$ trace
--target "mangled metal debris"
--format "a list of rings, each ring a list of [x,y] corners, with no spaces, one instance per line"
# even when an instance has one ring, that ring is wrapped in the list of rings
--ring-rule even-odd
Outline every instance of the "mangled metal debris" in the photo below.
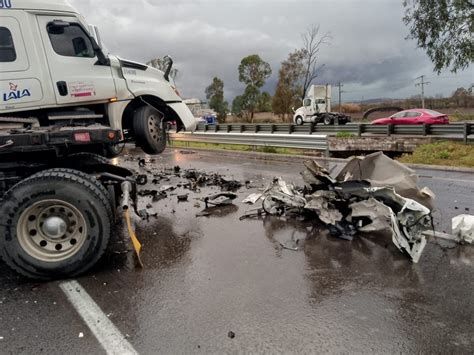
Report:
[[[459,242],[464,242],[470,244],[474,243],[474,216],[472,215],[462,214],[452,218],[452,230],[454,235],[458,238]]]
[[[419,189],[417,185],[418,177],[414,171],[380,153],[375,153],[362,158],[353,158],[346,164],[335,178],[315,161],[308,161],[304,164],[306,168],[301,174],[305,183],[305,187],[299,188],[278,178],[271,183],[260,197],[250,196],[244,201],[250,203],[262,199],[262,209],[251,212],[253,216],[259,216],[263,214],[293,216],[307,215],[324,223],[332,235],[351,241],[356,232],[371,232],[385,230],[391,230],[393,243],[414,262],[418,262],[426,243],[425,231],[433,228],[431,210],[434,205],[434,194],[427,188]]]
[[[238,196],[234,193],[219,193],[203,198],[202,200],[205,204],[206,209],[210,206],[208,205],[217,206],[230,205],[237,197]]]

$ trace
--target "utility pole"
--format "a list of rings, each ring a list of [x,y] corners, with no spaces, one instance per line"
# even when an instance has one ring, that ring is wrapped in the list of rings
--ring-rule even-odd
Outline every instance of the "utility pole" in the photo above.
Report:
[[[416,80],[420,79],[422,81],[420,82],[415,84],[415,86],[421,86],[421,96],[422,106],[423,110],[425,108],[424,91],[424,86],[430,84],[430,82],[428,82],[424,81],[424,79],[425,75],[422,75],[414,79]]]
[[[339,82],[336,86],[338,87],[339,93],[339,108],[338,112],[341,112],[341,94],[343,93],[342,88],[344,85]]]

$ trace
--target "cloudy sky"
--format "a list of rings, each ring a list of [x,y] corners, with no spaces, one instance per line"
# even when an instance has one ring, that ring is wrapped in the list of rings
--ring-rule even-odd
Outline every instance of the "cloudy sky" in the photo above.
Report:
[[[384,97],[401,98],[417,94],[420,90],[414,86],[414,78],[424,74],[431,83],[426,89],[426,95],[449,95],[458,87],[471,85],[474,80],[473,68],[455,75],[447,71],[438,76],[433,72],[431,63],[422,50],[416,49],[415,42],[405,40],[408,31],[402,20],[404,11],[401,0],[100,0],[69,0],[92,24],[98,25],[104,42],[110,52],[125,58],[142,62],[168,54],[172,56],[179,71],[177,82],[183,97],[205,98],[204,89],[216,75],[224,80],[226,99],[230,101],[243,91],[243,86],[238,80],[237,68],[243,56],[256,53],[272,65],[273,73],[264,88],[273,95],[277,79],[279,66],[291,51],[301,47],[301,35],[311,24],[319,24],[323,33],[329,32],[332,38],[330,45],[322,48],[319,62],[325,64],[317,83],[332,83],[343,82],[344,88],[343,101]]]

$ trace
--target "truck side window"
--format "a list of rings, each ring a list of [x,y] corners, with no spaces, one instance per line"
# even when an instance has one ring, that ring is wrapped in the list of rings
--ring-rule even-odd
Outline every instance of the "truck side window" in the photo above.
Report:
[[[311,106],[311,99],[306,99],[303,101],[303,105],[306,106]]]
[[[47,27],[50,40],[53,48],[56,53],[63,56],[76,57],[94,58],[95,54],[90,39],[83,29],[77,24],[71,23],[69,26],[58,29],[56,27],[55,29],[51,22]]]
[[[10,31],[8,28],[4,27],[0,27],[0,62],[14,62],[17,58],[15,49],[12,36]]]

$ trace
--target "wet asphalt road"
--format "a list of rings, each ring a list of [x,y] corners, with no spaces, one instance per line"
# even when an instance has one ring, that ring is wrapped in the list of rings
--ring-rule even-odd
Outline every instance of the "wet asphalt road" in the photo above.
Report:
[[[217,156],[209,153],[183,154],[176,150],[170,150],[147,166],[194,168],[220,173],[242,181],[250,180],[254,188],[241,188],[234,205],[218,208],[210,217],[195,217],[205,206],[195,199],[220,190],[215,187],[203,188],[200,193],[190,192],[189,201],[178,203],[175,195],[154,204],[159,216],[137,224],[137,233],[144,245],[142,256],[145,269],[136,268],[133,255],[119,227],[114,243],[100,264],[90,274],[77,278],[79,282],[136,350],[143,354],[166,353],[279,352],[290,353],[472,353],[474,346],[474,248],[470,246],[453,247],[433,241],[427,245],[419,264],[411,264],[392,244],[389,236],[360,236],[350,242],[329,237],[324,228],[305,222],[275,218],[239,221],[239,217],[250,207],[239,201],[278,176],[300,183],[301,163],[283,163]],[[93,354],[106,353],[59,287],[60,282],[36,283],[19,278],[0,263],[0,353]],[[420,170],[421,186],[428,185],[437,195],[436,228],[449,231],[451,217],[461,213],[473,213],[474,174]],[[283,249],[280,243],[287,245],[299,240],[298,251]],[[136,162],[120,158],[119,163],[138,169]],[[232,340],[228,335],[230,331],[236,334]],[[176,190],[173,194],[190,191]]]

